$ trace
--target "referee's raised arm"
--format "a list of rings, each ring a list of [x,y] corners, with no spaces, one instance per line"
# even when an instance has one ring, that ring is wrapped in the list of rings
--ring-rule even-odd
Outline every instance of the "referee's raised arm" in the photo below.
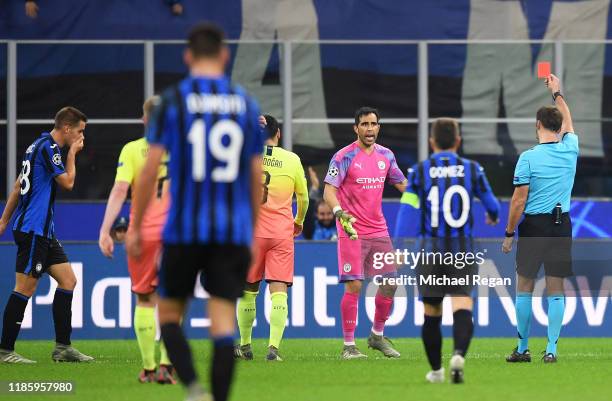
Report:
[[[560,87],[560,82],[559,78],[552,74],[546,80],[546,85],[551,91],[555,104],[557,108],[560,112],[563,118],[561,128],[559,133],[563,135],[568,132],[574,133],[573,124],[569,107],[566,102],[561,92]]]

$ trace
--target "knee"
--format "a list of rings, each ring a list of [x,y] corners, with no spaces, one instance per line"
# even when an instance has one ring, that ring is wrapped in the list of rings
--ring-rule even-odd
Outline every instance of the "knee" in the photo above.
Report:
[[[159,308],[158,311],[159,324],[172,323],[179,323],[181,319],[181,314],[175,311],[169,310],[162,310],[162,308]]]
[[[466,310],[471,311],[473,308],[473,301],[471,298],[467,297],[455,297],[452,299],[452,303],[453,313],[454,313],[460,310]]]
[[[380,294],[386,297],[393,297],[396,291],[397,287],[396,285],[386,285],[380,287]]]
[[[171,323],[180,323],[183,313],[183,305],[179,303],[170,301],[165,301],[161,299],[158,305],[158,318],[160,324]]]
[[[153,292],[154,293],[144,294],[136,294],[137,296],[137,305],[145,307],[154,307],[156,298],[155,297],[155,293]]]
[[[37,287],[38,280],[30,276],[23,275],[22,277],[17,277],[14,289],[14,291],[25,296],[30,297],[33,295]]]
[[[517,284],[517,288],[518,292],[533,292],[535,283],[535,280],[519,275],[518,274]]]
[[[57,284],[60,288],[72,291],[75,289],[77,282],[76,276],[72,275],[62,279],[63,280]]]
[[[258,292],[259,290],[260,281],[256,283],[246,283],[245,288],[246,291],[253,292]]]
[[[25,296],[30,297],[33,295],[36,289],[36,283],[17,283],[14,288],[14,291]]]
[[[357,280],[347,282],[346,287],[346,292],[352,293],[354,294],[358,294],[361,292],[362,286],[362,282]]]
[[[434,304],[424,304],[424,315],[434,317],[438,317],[442,316],[442,304],[432,305]]]

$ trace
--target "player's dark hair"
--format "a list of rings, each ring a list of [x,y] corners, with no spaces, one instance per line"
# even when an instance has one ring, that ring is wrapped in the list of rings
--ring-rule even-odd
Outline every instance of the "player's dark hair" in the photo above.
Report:
[[[558,132],[561,128],[563,120],[563,116],[557,107],[553,106],[542,106],[537,112],[536,116],[536,120],[540,122],[544,128],[554,132]]]
[[[85,122],[89,121],[86,115],[77,109],[71,106],[67,106],[59,110],[55,116],[55,122],[54,126],[57,130],[61,128],[65,125],[69,125],[71,127],[77,126],[81,121]]]
[[[321,205],[327,205],[326,201],[323,199],[319,199],[316,204],[315,213],[318,213],[318,210]],[[331,208],[330,209],[331,211]]]
[[[195,58],[205,57],[213,57],[219,54],[224,45],[224,34],[222,30],[214,24],[206,23],[201,23],[194,26],[191,30],[188,37],[188,47]]]
[[[359,125],[360,119],[363,116],[370,114],[375,114],[377,121],[381,118],[377,109],[365,106],[364,107],[360,107],[355,113],[355,125]]]
[[[452,118],[438,118],[433,122],[430,134],[438,148],[442,150],[450,149],[454,147],[456,143],[456,139],[459,135],[459,127],[457,121]]]
[[[267,134],[267,138],[273,138],[276,134],[278,131],[280,127],[278,120],[272,116],[267,114],[266,114],[264,115],[263,115],[266,121],[265,133]]]

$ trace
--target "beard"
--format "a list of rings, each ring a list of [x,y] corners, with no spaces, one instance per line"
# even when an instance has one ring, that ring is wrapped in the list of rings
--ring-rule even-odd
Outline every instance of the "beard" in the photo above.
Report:
[[[325,228],[329,228],[333,226],[332,225],[336,224],[335,223],[334,219],[332,219],[327,222],[325,222],[322,220],[318,220],[318,222],[321,226]]]

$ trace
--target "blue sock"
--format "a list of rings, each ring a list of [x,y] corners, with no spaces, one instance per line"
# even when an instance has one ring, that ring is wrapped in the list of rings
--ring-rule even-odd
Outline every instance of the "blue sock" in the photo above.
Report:
[[[516,317],[517,323],[518,345],[518,352],[521,353],[525,352],[528,348],[528,341],[532,311],[532,293],[526,292],[518,292],[516,298]]]
[[[552,294],[548,296],[548,341],[546,349],[546,354],[551,353],[556,356],[557,350],[557,342],[560,335],[565,307],[565,299],[563,294]]]

